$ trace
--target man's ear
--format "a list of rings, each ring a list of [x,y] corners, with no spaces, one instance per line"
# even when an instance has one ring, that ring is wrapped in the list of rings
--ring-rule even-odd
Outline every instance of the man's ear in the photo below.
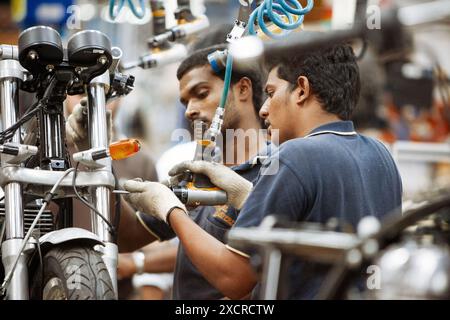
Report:
[[[239,100],[242,101],[247,101],[252,99],[252,84],[251,80],[247,77],[243,77],[237,82],[235,86],[236,94]]]
[[[308,78],[304,76],[300,76],[297,80],[296,97],[296,103],[299,105],[303,105],[306,100],[310,97],[311,91],[310,84]]]

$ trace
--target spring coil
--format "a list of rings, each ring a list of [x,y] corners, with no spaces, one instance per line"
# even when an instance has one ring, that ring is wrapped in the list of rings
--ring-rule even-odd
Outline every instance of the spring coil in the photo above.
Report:
[[[256,19],[262,32],[271,38],[278,39],[284,37],[284,36],[300,26],[304,20],[304,15],[310,12],[314,5],[314,0],[308,0],[305,8],[302,7],[299,0],[275,0],[265,0],[251,13],[249,20],[249,33],[256,36],[255,25],[255,21]],[[263,20],[265,16],[278,27],[283,30],[280,34],[276,34],[270,31],[267,26],[267,22]],[[288,22],[284,21],[283,17],[287,18]]]
[[[109,15],[111,19],[111,20],[115,20],[123,8],[125,4],[125,1],[127,1],[128,4],[130,9],[134,15],[136,17],[140,19],[144,17],[146,11],[145,10],[145,5],[144,0],[139,0],[140,7],[140,11],[137,10],[132,0],[124,0],[118,0],[118,3],[116,11],[114,11],[115,5],[116,0],[109,0]]]

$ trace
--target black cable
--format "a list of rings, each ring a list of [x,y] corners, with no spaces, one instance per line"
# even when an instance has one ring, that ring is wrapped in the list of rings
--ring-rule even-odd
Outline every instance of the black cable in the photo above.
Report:
[[[83,204],[84,204],[89,208],[96,214],[108,225],[110,233],[115,237],[116,237],[116,230],[112,224],[93,206],[90,202],[81,195],[79,193],[76,187],[76,178],[78,170],[79,162],[77,162],[73,176],[72,183],[73,189],[75,194]]]
[[[4,130],[4,132],[9,130],[13,130],[19,127],[19,125],[18,123],[22,124],[23,121],[24,123],[24,119],[28,119],[37,112],[42,105],[40,101],[38,101],[29,108],[31,110],[27,112],[16,122],[16,123],[7,129]]]
[[[32,110],[28,112],[24,115],[13,125],[1,132],[0,133],[0,143],[3,143],[12,138],[17,130],[25,123],[31,119],[39,110],[42,105],[38,101],[36,104],[32,106]]]
[[[0,132],[0,143],[4,143],[7,140],[11,139],[14,135],[15,131],[21,127],[25,123],[29,120],[39,111],[41,107],[46,105],[50,96],[54,89],[58,81],[54,75],[53,75],[49,82],[41,99],[40,99],[34,104],[30,107],[31,111],[26,112],[15,124],[6,129],[2,132]]]
[[[32,113],[28,114],[22,118],[18,120],[15,124],[4,131],[0,133],[0,139],[3,143],[7,140],[11,139],[19,128],[28,121],[37,113],[38,109],[34,109]]]

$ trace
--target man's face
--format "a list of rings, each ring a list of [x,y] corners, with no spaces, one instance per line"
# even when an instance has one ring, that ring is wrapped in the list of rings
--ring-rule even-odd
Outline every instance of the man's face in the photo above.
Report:
[[[214,75],[212,69],[207,65],[195,68],[185,74],[180,80],[179,86],[180,92],[180,101],[186,108],[185,114],[186,118],[192,122],[196,121],[204,121],[209,127],[220,102],[223,89],[224,83],[220,78]],[[231,90],[226,103],[223,126],[222,130],[233,128],[236,122],[236,117]]]
[[[292,92],[290,83],[278,77],[278,68],[275,68],[270,71],[266,84],[265,90],[267,98],[259,113],[260,117],[264,119],[270,135],[272,142],[280,144],[288,140],[295,138],[294,130],[296,125],[294,114],[296,105],[294,100],[295,96],[293,90]]]

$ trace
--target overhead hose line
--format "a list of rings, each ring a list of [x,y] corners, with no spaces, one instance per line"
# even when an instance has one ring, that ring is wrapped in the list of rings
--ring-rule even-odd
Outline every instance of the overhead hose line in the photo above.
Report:
[[[120,13],[124,6],[125,2],[126,1],[127,1],[129,7],[132,12],[137,18],[142,19],[144,16],[146,11],[145,9],[145,5],[144,0],[139,0],[140,10],[138,11],[135,6],[132,0],[119,0],[118,1],[117,9],[115,10],[114,11],[116,1],[114,0],[110,0],[109,3],[109,15],[112,20],[115,20],[116,18]]]
[[[231,81],[232,69],[233,60],[232,55],[228,52],[226,64],[226,68],[224,80],[224,87],[222,93],[220,104],[219,103],[219,108],[220,108],[224,109],[225,107],[226,102],[230,86]]]
[[[314,0],[307,0],[307,5],[303,8],[299,0],[265,0],[251,13],[249,20],[249,33],[256,36],[255,23],[256,20],[262,32],[271,38],[278,39],[283,37],[301,25],[304,20],[304,16],[311,11],[314,5]],[[281,33],[277,34],[270,31],[267,25],[268,22],[263,19],[266,17],[283,31]]]

